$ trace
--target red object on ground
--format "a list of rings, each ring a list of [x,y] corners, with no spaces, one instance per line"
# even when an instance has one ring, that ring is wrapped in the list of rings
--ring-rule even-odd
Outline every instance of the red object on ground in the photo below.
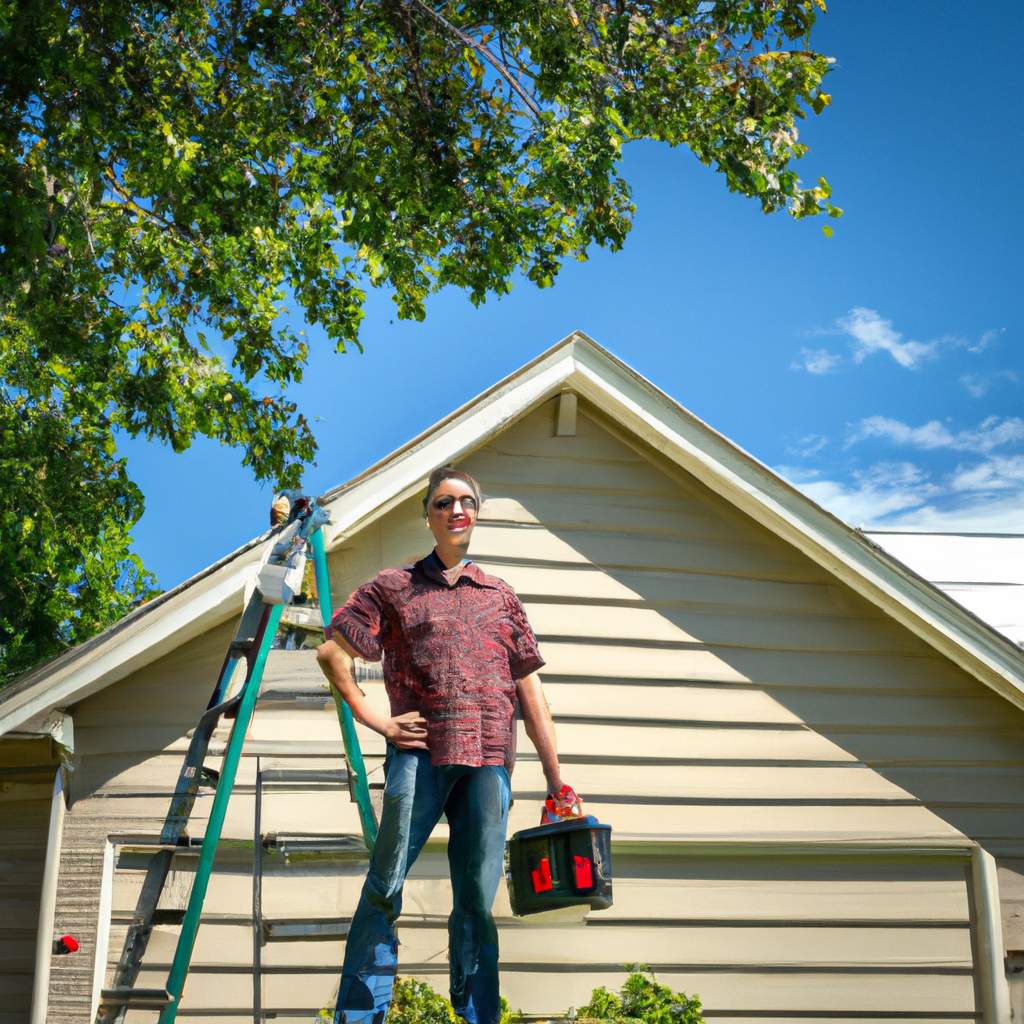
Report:
[[[576,855],[574,857],[574,864],[576,885],[578,889],[592,888],[593,884],[592,862],[587,858]]]
[[[549,859],[546,857],[541,859],[539,868],[531,871],[532,880],[534,892],[539,892],[548,891],[553,888],[552,883]]]
[[[79,948],[79,942],[72,935],[64,935],[57,940],[55,944],[55,950],[58,954],[62,954],[76,952]]]

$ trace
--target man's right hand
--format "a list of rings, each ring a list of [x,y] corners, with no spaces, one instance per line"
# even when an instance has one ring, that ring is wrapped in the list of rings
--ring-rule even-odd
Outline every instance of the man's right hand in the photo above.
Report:
[[[426,719],[418,712],[413,711],[389,719],[384,732],[385,738],[401,749],[427,749],[427,740],[428,736]]]

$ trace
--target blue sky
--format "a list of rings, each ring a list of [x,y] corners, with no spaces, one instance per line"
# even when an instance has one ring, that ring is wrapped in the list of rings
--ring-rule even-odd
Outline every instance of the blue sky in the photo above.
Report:
[[[462,293],[447,291],[431,299],[424,324],[398,322],[386,294],[371,295],[362,336],[365,352],[336,355],[314,331],[311,365],[295,396],[314,423],[321,453],[304,486],[316,494],[351,477],[577,328],[583,330],[706,421],[853,525],[1024,533],[1024,279],[1021,242],[1024,78],[1018,44],[1024,33],[1024,2],[997,0],[973,11],[949,0],[903,0],[898,4],[835,0],[813,33],[814,46],[838,59],[827,85],[833,105],[801,129],[813,152],[797,166],[805,182],[825,174],[844,213],[831,240],[821,235],[821,221],[762,216],[756,203],[728,193],[722,179],[687,152],[645,142],[629,144],[621,171],[633,187],[637,211],[634,228],[621,253],[594,252],[590,261],[565,267],[553,288],[539,291],[523,279],[506,298],[475,310]],[[254,483],[236,451],[200,439],[184,455],[145,441],[125,441],[130,473],[146,494],[147,510],[135,531],[136,549],[165,589],[175,585],[264,530],[272,492]]]

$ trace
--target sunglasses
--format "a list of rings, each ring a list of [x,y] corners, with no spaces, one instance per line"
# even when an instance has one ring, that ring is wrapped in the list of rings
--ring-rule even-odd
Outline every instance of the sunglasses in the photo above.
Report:
[[[464,512],[473,513],[477,511],[478,505],[477,500],[473,497],[469,496],[456,498],[449,495],[436,498],[432,503],[432,508],[439,512],[446,512],[453,508],[455,501],[458,500]]]

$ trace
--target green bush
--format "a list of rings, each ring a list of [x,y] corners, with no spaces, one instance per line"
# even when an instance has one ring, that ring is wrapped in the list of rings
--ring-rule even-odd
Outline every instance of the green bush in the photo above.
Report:
[[[429,984],[399,977],[395,982],[392,1001],[386,1020],[386,1024],[452,1024],[456,1019],[449,1001],[436,993]]]
[[[637,965],[624,984],[618,996],[603,987],[593,990],[589,1004],[579,1010],[578,1019],[585,1018],[629,1024],[639,1020],[649,1024],[703,1024],[703,1018],[700,1012],[701,1004],[698,996],[688,997],[683,993],[673,993],[669,987],[658,984],[652,971],[641,965]]]
[[[436,993],[430,985],[407,978],[397,977],[394,984],[392,1000],[385,1024],[453,1024],[458,1020],[449,1001]],[[500,1024],[518,1024],[521,1015],[510,1011],[507,1001],[502,996],[501,1003],[502,1014]],[[319,1011],[319,1018],[333,1019],[334,1014],[333,1008],[324,1008]]]
[[[577,1021],[588,1019],[619,1024],[635,1024],[638,1020],[648,1024],[704,1024],[700,1011],[701,1004],[698,998],[672,992],[667,986],[659,985],[650,969],[637,964],[617,996],[603,987],[593,990],[589,1004],[578,1011]],[[449,1001],[435,992],[429,984],[399,977],[395,980],[392,1003],[385,1024],[453,1024],[458,1021]],[[501,1024],[517,1024],[521,1015],[511,1012],[503,997]],[[333,1017],[333,1010],[320,1010],[320,1017]]]

